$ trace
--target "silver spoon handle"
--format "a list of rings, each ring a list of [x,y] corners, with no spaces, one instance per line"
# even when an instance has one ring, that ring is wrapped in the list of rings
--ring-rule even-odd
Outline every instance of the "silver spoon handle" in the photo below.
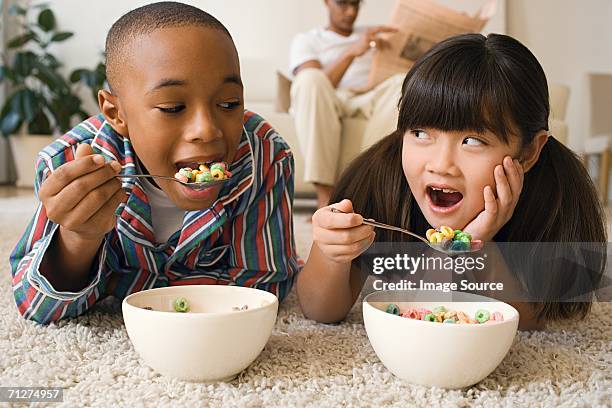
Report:
[[[429,245],[429,241],[421,236],[408,230],[393,226],[378,222],[372,219],[364,219],[363,224],[369,225],[389,230],[400,232],[411,236],[418,239],[423,242]]]
[[[178,182],[182,182],[181,181],[173,177],[156,175],[142,174],[129,174],[131,175],[123,174],[122,174],[114,176],[117,178],[153,178],[153,179],[157,178],[171,180]]]
[[[428,240],[419,235],[405,229],[393,226],[379,222],[373,219],[367,219],[363,218],[363,224],[394,231],[400,232],[411,236],[418,239],[423,242],[429,245],[430,244]],[[333,207],[332,207],[331,211],[333,212],[346,214],[346,213]]]

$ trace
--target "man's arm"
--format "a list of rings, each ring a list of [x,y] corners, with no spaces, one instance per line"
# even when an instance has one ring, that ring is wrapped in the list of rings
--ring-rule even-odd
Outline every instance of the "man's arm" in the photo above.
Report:
[[[302,70],[308,68],[313,68],[322,69],[327,76],[334,87],[337,88],[346,72],[355,59],[363,55],[372,48],[371,42],[375,42],[376,47],[382,48],[387,45],[385,41],[376,36],[380,33],[395,32],[398,30],[388,27],[380,26],[367,29],[357,42],[350,47],[335,61],[324,68],[318,60],[309,60],[295,68],[293,74],[296,75]]]
[[[333,63],[324,68],[318,60],[310,60],[301,65],[295,70],[295,74],[306,68],[313,68],[322,69],[334,87],[337,88],[347,70],[355,59],[355,55],[349,50]]]

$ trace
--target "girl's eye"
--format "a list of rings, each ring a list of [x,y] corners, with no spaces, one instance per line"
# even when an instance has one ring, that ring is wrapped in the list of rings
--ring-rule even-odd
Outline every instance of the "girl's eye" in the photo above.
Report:
[[[170,113],[170,114],[182,112],[181,111],[186,108],[185,107],[184,105],[176,105],[178,106],[168,107],[158,107],[159,110],[165,113]]]
[[[232,101],[230,102],[223,102],[218,104],[219,107],[226,110],[232,110],[240,106],[242,102],[238,101]]]
[[[412,130],[413,135],[418,139],[422,140],[426,140],[429,139],[429,135],[425,132],[422,130]]]
[[[485,144],[483,141],[477,138],[473,137],[468,137],[463,140],[463,144],[471,146],[480,146]]]

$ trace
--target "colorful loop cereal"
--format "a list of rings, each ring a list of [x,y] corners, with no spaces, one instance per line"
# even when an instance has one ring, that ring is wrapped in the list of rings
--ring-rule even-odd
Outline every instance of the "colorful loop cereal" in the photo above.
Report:
[[[424,321],[435,322],[436,320],[436,316],[434,314],[430,313],[426,315],[423,318]]]
[[[404,317],[412,319],[421,320],[421,317],[419,313],[416,309],[408,309],[408,310],[402,313],[401,314],[402,317]]]
[[[181,297],[176,299],[173,303],[173,307],[176,312],[184,313],[189,311],[189,306],[188,302],[185,298]]]
[[[442,312],[442,313],[447,312],[446,308],[443,306],[440,306],[433,308],[432,312],[437,315],[438,314]]]
[[[437,229],[427,229],[426,236],[429,242],[435,244],[443,244],[444,247],[453,251],[465,251],[471,248],[472,237],[469,233],[458,230],[460,229],[454,230],[447,226],[442,226]]]
[[[474,320],[468,314],[462,311],[449,310],[443,306],[433,307],[433,311],[425,308],[409,308],[402,311],[398,305],[392,303],[387,305],[386,310],[387,313],[400,316],[404,318],[438,323],[457,324],[488,324],[500,322],[504,321],[503,314],[497,311],[492,313],[484,309],[480,309],[476,312]]]
[[[196,170],[194,170],[188,167],[182,168],[175,174],[175,178],[182,182],[189,183],[203,183],[227,179],[231,177],[232,173],[227,170],[227,164],[223,162],[215,162],[209,166],[206,164],[200,164]]]
[[[214,180],[221,180],[225,178],[225,173],[222,169],[218,168],[214,168],[212,169],[211,170],[211,174]]]
[[[503,314],[497,311],[491,314],[491,320],[496,321],[503,321],[504,319]]]
[[[400,314],[400,310],[398,306],[395,304],[389,304],[386,310],[386,312],[391,314],[398,315]]]
[[[203,171],[196,176],[195,182],[199,183],[206,182],[210,182],[214,180],[210,172],[208,171]]]
[[[451,319],[456,320],[457,312],[455,311],[448,311],[444,314],[444,318],[447,319]]]
[[[475,317],[475,318],[479,323],[483,323],[487,322],[490,318],[490,312],[486,310],[480,309],[476,312]]]

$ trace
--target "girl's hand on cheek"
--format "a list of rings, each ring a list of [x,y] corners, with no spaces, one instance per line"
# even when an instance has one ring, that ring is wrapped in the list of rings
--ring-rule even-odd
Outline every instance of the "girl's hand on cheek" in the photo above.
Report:
[[[361,215],[354,213],[351,201],[347,199],[342,201],[320,209],[316,211],[312,218],[313,232],[313,241],[328,259],[338,263],[347,263],[358,257],[373,243],[375,235],[373,227],[362,224],[363,218]],[[337,213],[331,212],[332,206],[348,214]]]
[[[518,160],[512,160],[511,156],[506,156],[503,161],[503,165],[497,165],[494,170],[494,175],[497,194],[497,199],[492,188],[487,185],[483,190],[485,206],[484,210],[472,221],[463,229],[472,235],[474,239],[478,239],[484,241],[490,241],[511,217],[518,201],[522,190],[524,177],[523,169]]]

